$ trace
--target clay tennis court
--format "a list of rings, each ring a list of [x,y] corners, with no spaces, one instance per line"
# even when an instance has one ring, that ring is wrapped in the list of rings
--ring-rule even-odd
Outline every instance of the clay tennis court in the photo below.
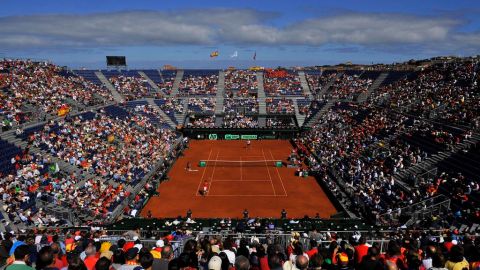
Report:
[[[155,218],[184,216],[190,207],[195,218],[241,217],[244,209],[248,209],[250,216],[279,218],[281,210],[285,207],[289,218],[298,218],[306,215],[313,216],[318,212],[322,218],[327,218],[336,213],[336,209],[313,177],[301,178],[294,175],[296,169],[283,167],[278,168],[273,165],[275,160],[285,161],[292,150],[292,146],[288,140],[272,140],[252,141],[248,148],[245,141],[222,141],[192,140],[184,153],[174,165],[169,174],[169,181],[163,182],[159,187],[159,196],[151,198],[142,212],[143,217],[150,210]],[[206,180],[208,184],[208,193],[203,196],[199,193]],[[210,160],[205,167],[198,167],[199,160]],[[186,171],[187,162],[191,163],[191,171]]]

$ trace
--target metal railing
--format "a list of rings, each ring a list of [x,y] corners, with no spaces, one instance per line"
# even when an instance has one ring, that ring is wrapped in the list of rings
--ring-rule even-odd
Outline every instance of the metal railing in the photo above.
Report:
[[[377,216],[376,225],[381,226],[397,226],[412,223],[416,221],[421,220],[434,214],[439,215],[446,213],[450,211],[450,199],[449,199],[443,195],[433,197],[424,200],[388,213],[385,213]],[[401,219],[403,217],[410,217],[402,222]]]

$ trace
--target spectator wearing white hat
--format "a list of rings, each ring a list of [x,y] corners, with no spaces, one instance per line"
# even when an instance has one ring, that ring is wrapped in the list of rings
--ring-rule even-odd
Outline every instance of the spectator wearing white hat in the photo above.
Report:
[[[208,265],[208,270],[221,270],[222,262],[221,258],[218,256],[214,256],[209,260]]]
[[[156,244],[154,248],[152,248],[151,252],[155,260],[156,259],[160,259],[162,257],[161,254],[162,250],[164,246],[164,241],[161,239],[160,239],[156,241]]]
[[[164,245],[166,246],[162,246],[161,257],[160,259],[155,258],[152,266],[152,270],[168,270],[168,265],[170,261],[174,258],[173,248],[169,245]],[[160,240],[156,242],[158,243]]]

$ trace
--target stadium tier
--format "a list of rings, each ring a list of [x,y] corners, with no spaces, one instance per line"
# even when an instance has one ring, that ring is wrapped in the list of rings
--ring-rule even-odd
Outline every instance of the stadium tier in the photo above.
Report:
[[[471,262],[479,262],[480,204],[480,65],[477,58],[455,58],[447,61],[427,60],[396,65],[314,68],[247,70],[71,70],[46,62],[4,59],[0,63],[0,196],[1,263],[7,263],[14,239],[28,244],[28,249],[14,247],[15,259],[34,250],[42,257],[47,247],[55,251],[57,260],[41,269],[64,268],[68,263],[59,254],[77,252],[92,260],[86,269],[100,269],[98,257],[112,257],[115,266],[132,260],[138,252],[176,257],[162,269],[192,268],[221,269],[209,263],[231,264],[242,270],[242,263],[249,263],[261,270],[281,269],[280,261],[290,262],[290,269],[297,269],[305,256],[320,269],[380,269],[393,263],[400,269],[439,269],[419,266],[435,266],[447,256],[447,265],[464,265],[463,256]]]

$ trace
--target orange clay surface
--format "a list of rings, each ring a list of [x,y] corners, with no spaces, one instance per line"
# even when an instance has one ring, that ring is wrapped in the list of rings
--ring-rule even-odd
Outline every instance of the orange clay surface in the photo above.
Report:
[[[250,217],[270,217],[279,218],[281,210],[285,207],[289,218],[299,218],[305,215],[314,216],[318,212],[322,218],[327,218],[336,213],[336,209],[313,177],[301,178],[294,175],[295,169],[286,167],[276,168],[273,161],[263,162],[254,165],[250,163],[224,164],[207,163],[207,167],[198,167],[199,160],[257,161],[272,160],[280,160],[285,161],[292,150],[292,145],[287,140],[267,140],[253,141],[248,149],[245,141],[224,141],[192,140],[182,156],[175,163],[169,174],[169,180],[159,186],[159,196],[152,197],[141,213],[143,217],[150,210],[153,216],[158,218],[184,216],[190,207],[194,218],[210,218],[241,217],[245,208],[249,210]],[[204,196],[199,194],[202,189],[206,180],[209,192]],[[186,170],[187,162],[191,163],[191,171]]]

